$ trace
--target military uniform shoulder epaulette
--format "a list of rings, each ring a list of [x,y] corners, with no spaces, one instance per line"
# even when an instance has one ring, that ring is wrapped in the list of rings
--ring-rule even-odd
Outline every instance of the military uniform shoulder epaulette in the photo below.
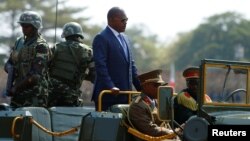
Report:
[[[180,104],[194,111],[198,110],[197,109],[197,104],[196,100],[192,97],[191,96],[188,92],[184,92],[180,93],[177,97],[177,101],[179,105]]]
[[[143,97],[139,96],[135,99],[135,103],[138,103],[142,98]]]

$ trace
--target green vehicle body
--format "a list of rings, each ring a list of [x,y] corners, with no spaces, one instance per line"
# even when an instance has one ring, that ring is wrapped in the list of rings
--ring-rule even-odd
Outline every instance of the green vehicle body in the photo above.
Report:
[[[219,60],[205,59],[201,60],[200,71],[200,75],[201,81],[199,89],[199,93],[197,99],[198,108],[197,115],[190,118],[185,124],[185,125],[182,137],[183,140],[192,141],[207,141],[209,137],[209,124],[211,128],[215,125],[221,125],[223,126],[228,125],[232,127],[235,125],[250,125],[250,70],[250,63],[248,62],[231,61],[225,60]],[[160,107],[159,114],[162,119],[170,121],[172,126],[176,125],[175,124],[174,119],[174,100],[175,95],[171,87],[167,88],[163,88],[160,93],[161,94],[159,99]],[[206,93],[212,99],[212,103],[204,103],[204,97]]]

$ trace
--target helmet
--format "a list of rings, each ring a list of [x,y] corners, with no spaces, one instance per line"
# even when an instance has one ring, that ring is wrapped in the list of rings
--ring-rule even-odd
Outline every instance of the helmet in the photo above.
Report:
[[[66,23],[63,27],[63,32],[61,36],[63,38],[73,35],[79,35],[82,39],[84,38],[82,29],[80,25],[81,24],[79,24],[75,22],[68,22],[70,23]]]
[[[20,24],[25,23],[33,25],[36,29],[42,28],[42,20],[41,16],[37,13],[33,11],[27,11],[22,14],[21,15],[18,22]]]

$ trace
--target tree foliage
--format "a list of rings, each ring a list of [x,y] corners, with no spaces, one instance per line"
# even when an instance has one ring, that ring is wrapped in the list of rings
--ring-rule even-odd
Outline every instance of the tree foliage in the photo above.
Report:
[[[152,70],[158,68],[159,68],[160,64],[155,60],[158,60],[159,59],[158,52],[159,50],[156,45],[157,43],[157,36],[155,35],[142,36],[144,35],[143,28],[145,28],[144,26],[140,25],[141,26],[136,26],[129,28],[131,29],[126,30],[126,32],[129,36],[132,41],[132,43],[134,46],[134,48],[132,48],[132,52],[136,63],[138,68],[139,68],[140,72]]]
[[[207,58],[211,59],[232,60],[240,60],[249,61],[250,59],[249,51],[250,41],[250,22],[242,17],[244,16],[237,13],[231,12],[227,12],[225,13],[219,14],[208,18],[206,22],[200,25],[194,30],[182,35],[177,43],[176,42],[174,48],[170,48],[174,50],[175,57],[173,57],[172,61],[176,62],[177,69],[179,70],[191,65],[199,65],[201,59]],[[239,50],[243,50],[243,55],[237,55],[240,53]]]
[[[10,34],[2,33],[0,35],[1,41],[3,41],[10,46],[12,46],[16,38],[21,35],[21,31],[17,22],[19,20],[20,14],[21,14],[25,11],[29,11],[29,10],[38,12],[42,17],[43,23],[43,27],[40,32],[44,35],[46,40],[51,43],[53,43],[58,40],[61,40],[60,35],[55,36],[55,34],[57,30],[57,28],[62,28],[65,23],[68,22],[72,21],[80,23],[83,27],[86,27],[85,22],[90,18],[86,17],[87,18],[81,17],[74,17],[74,15],[84,11],[87,7],[78,8],[68,7],[67,4],[67,0],[11,0],[2,0],[4,1],[0,1],[0,15],[1,19],[0,20],[5,22],[1,22],[1,27],[5,27],[10,30],[6,31]]]

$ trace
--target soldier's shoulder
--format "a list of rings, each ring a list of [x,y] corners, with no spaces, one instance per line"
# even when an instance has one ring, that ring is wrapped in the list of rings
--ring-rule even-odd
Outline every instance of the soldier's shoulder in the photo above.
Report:
[[[92,50],[92,48],[90,46],[83,43],[80,43],[80,46],[87,50]]]
[[[132,108],[133,110],[136,106],[137,108],[136,109],[139,107],[144,107],[144,103],[142,98],[140,97],[142,96],[137,96],[132,102],[129,107],[130,107],[130,110]]]
[[[20,36],[16,38],[15,42],[15,46],[18,44],[23,44],[24,42],[24,36]]]
[[[47,42],[43,37],[39,36],[39,39],[38,37],[37,42],[38,46],[42,46],[48,48],[49,48],[49,44]]]
[[[92,57],[93,55],[93,51],[91,47],[85,44],[81,43],[81,47],[83,52],[85,55],[84,56]]]
[[[188,92],[182,91],[176,95],[178,96],[176,97],[190,97],[190,94]]]
[[[133,100],[133,101],[131,105],[142,107],[147,107],[147,103],[143,100],[143,97],[139,96],[137,97]]]
[[[178,94],[176,98],[177,98],[178,103],[181,103],[181,101],[188,101],[193,100],[193,99],[189,93],[187,92],[182,91],[182,92]]]
[[[37,40],[37,42],[42,42],[47,43],[46,39],[40,34],[39,33]]]
[[[59,42],[54,45],[56,46],[67,46],[67,43],[65,42]]]

